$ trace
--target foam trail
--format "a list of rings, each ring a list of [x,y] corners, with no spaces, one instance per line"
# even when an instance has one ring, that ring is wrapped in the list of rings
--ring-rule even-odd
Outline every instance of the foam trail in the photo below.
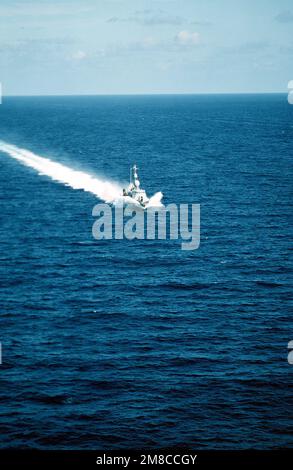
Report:
[[[35,154],[29,151],[7,143],[0,141],[0,151],[9,155],[13,158],[21,162],[25,165],[33,168],[38,171],[39,174],[48,176],[54,180],[69,186],[74,189],[80,189],[92,193],[102,200],[107,202],[111,202],[119,197],[122,191],[122,187],[119,186],[119,184],[103,180],[81,171],[74,170],[66,166]]]
[[[162,192],[156,192],[150,199],[148,205],[148,207],[164,207],[163,203],[161,201],[163,197],[163,196]]]

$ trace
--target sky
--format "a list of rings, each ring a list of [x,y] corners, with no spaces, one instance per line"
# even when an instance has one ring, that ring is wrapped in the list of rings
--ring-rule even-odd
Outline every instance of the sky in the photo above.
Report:
[[[55,0],[0,0],[0,79],[4,95],[133,94],[182,93],[219,93],[286,92],[288,82],[293,79],[293,0]]]

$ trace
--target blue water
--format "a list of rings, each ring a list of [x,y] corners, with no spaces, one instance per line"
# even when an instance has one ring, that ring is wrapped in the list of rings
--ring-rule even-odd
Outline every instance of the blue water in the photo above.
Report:
[[[92,208],[99,201],[93,194],[73,189],[40,174],[1,151],[1,332],[3,362],[0,368],[0,444],[1,448],[88,449],[149,448],[184,445],[199,449],[268,449],[292,446],[292,396],[293,368],[287,361],[287,344],[293,337],[290,305],[292,220],[291,209],[293,134],[293,106],[289,107],[285,95],[237,96],[54,97],[6,98],[0,108],[0,139],[69,166],[116,181],[127,180],[130,165],[136,162],[140,168],[142,182],[148,193],[164,192],[164,203],[201,203],[201,245],[197,251],[182,251],[178,240],[95,241],[92,236]]]

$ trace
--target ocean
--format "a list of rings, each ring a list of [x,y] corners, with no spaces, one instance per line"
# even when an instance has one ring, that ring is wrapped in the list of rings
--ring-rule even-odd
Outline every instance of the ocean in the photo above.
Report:
[[[288,342],[293,339],[292,320],[292,188],[293,110],[284,94],[269,95],[204,95],[41,97],[6,97],[0,107],[1,289],[0,339],[2,346],[2,363],[0,367],[0,447],[26,449],[138,449],[183,446],[196,449],[274,449],[292,446],[292,398],[293,366],[288,363]],[[128,181],[129,167],[135,163],[139,166],[142,185],[150,195],[162,191],[165,204],[193,203],[201,206],[201,241],[198,250],[182,251],[180,240],[95,240],[92,235],[94,205],[107,198],[108,191],[116,191]]]

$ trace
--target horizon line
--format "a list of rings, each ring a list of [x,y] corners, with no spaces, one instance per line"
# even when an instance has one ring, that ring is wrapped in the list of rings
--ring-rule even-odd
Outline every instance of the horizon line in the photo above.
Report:
[[[182,96],[221,95],[273,95],[282,94],[286,95],[289,93],[285,91],[259,92],[253,91],[255,92],[197,92],[175,93],[92,93],[74,94],[76,93],[68,94],[60,94],[62,93],[53,94],[2,94],[2,102],[5,98],[30,97],[91,97],[114,96]]]

